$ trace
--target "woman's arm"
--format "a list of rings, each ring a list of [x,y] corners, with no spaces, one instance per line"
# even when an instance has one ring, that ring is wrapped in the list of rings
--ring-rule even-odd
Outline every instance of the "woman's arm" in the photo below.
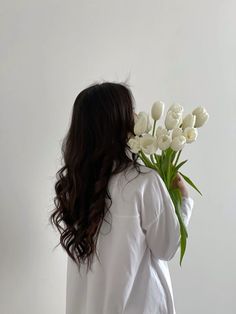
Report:
[[[164,182],[157,172],[150,179],[143,194],[143,215],[148,212],[154,212],[153,220],[143,226],[145,233],[147,244],[154,258],[165,260],[167,261],[173,258],[180,245],[180,228],[174,205]],[[193,199],[186,194],[183,198],[181,210],[184,222],[187,228],[189,223],[194,203]],[[148,220],[143,219],[144,222]]]

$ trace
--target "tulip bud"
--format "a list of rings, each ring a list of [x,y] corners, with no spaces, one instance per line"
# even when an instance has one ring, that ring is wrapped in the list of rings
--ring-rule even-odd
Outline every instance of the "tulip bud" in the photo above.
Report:
[[[182,129],[178,127],[178,128],[173,129],[172,134],[172,139],[176,137],[177,136],[183,135],[182,134],[183,130]]]
[[[182,150],[186,142],[186,138],[182,135],[178,136],[174,137],[174,138],[171,143],[170,146],[174,151],[177,151]]]
[[[191,114],[186,115],[183,120],[182,125],[182,129],[185,129],[187,127],[194,127],[196,120],[196,116],[190,113]]]
[[[147,127],[147,120],[144,116],[140,116],[137,120],[134,126],[134,133],[137,135],[142,135],[145,131]]]
[[[164,107],[165,107],[164,103],[161,101],[156,101],[153,105],[151,111],[151,115],[153,120],[159,120],[161,117],[164,111]]]
[[[187,144],[188,143],[191,143],[195,141],[197,138],[198,134],[198,130],[196,128],[190,127],[188,127],[184,129],[183,134],[186,139]]]
[[[198,106],[200,107],[195,108],[192,113],[196,116],[196,119],[194,127],[197,128],[198,128],[204,125],[207,121],[209,117],[209,115],[206,110],[203,106]]]
[[[181,116],[177,113],[173,111],[168,111],[165,119],[165,125],[168,130],[174,129],[175,128],[179,126],[181,122]]]
[[[127,143],[130,148],[130,150],[134,153],[138,153],[140,150],[140,138],[139,136],[135,136],[135,137],[130,138]]]
[[[161,134],[157,139],[157,143],[159,148],[162,150],[167,150],[165,149],[169,148],[171,142],[171,138],[170,136],[165,134]]]
[[[150,122],[149,117],[146,112],[139,112],[136,118],[136,121],[134,127],[134,133],[137,135],[141,135],[145,133],[147,133],[151,130],[152,126]]]
[[[141,137],[140,138],[140,147],[144,153],[148,154],[152,154],[156,152],[158,148],[157,141],[156,137],[153,136],[149,134],[145,134]]]
[[[169,131],[165,128],[161,126],[158,126],[156,130],[156,133],[155,134],[157,139],[160,135],[170,135],[170,131]]]
[[[178,104],[174,104],[170,106],[168,110],[168,111],[172,111],[178,114],[179,116],[183,114],[184,109],[182,105]]]

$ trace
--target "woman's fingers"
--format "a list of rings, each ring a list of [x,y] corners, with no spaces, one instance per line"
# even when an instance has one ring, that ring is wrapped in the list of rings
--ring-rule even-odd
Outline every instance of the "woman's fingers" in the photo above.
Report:
[[[174,180],[173,181],[173,186],[175,187],[179,186],[180,182],[181,182],[181,178],[179,173],[178,172]]]
[[[185,184],[183,179],[179,173],[178,172],[173,182],[173,187],[175,188],[179,188],[180,192],[181,192],[182,196],[188,197],[188,190]]]

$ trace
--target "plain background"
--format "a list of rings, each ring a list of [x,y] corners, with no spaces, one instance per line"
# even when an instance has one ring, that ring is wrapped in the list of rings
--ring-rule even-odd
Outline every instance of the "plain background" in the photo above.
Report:
[[[182,158],[188,158],[189,162],[182,168],[183,172],[191,177],[203,194],[203,198],[189,186],[190,194],[196,202],[189,227],[189,236],[186,253],[181,268],[179,264],[179,253],[169,262],[177,314],[232,314],[236,313],[235,297],[236,275],[235,227],[236,223],[235,163],[236,107],[236,18],[236,2],[219,0],[149,1],[113,1],[109,0],[93,1],[1,1],[0,35],[1,43],[0,57],[1,61],[1,120],[0,127],[1,149],[1,212],[0,312],[4,314],[48,313],[55,314],[64,314],[66,298],[66,254],[59,246],[53,251],[59,240],[58,234],[48,224],[48,215],[53,206],[53,185],[56,172],[60,164],[60,145],[68,126],[73,102],[78,93],[90,83],[101,80],[122,81],[129,77],[129,82],[136,101],[136,111],[148,111],[155,100],[163,100],[169,107],[174,101],[183,105],[187,114],[200,105],[205,106],[210,115],[208,123],[199,130],[198,140],[184,149]]]

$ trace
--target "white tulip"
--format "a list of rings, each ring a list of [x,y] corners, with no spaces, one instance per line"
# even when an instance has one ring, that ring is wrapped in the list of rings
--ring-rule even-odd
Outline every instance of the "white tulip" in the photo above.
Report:
[[[145,134],[141,137],[140,138],[140,147],[144,153],[148,154],[152,154],[156,152],[158,148],[157,141],[157,139],[153,136],[149,134]]]
[[[148,128],[149,121],[148,120],[148,116],[145,112],[141,112],[137,115],[136,120],[136,122],[134,126],[134,133],[137,135],[141,135],[146,132],[146,131]]]
[[[145,132],[146,133],[148,133],[152,128],[152,126],[149,115],[145,112],[141,112],[140,111],[139,116],[145,116],[147,120],[147,126]]]
[[[165,125],[168,130],[169,130],[179,127],[179,125],[180,125],[182,121],[182,117],[177,113],[173,111],[168,111],[165,119]]]
[[[195,108],[192,113],[196,116],[196,121],[194,127],[197,128],[198,128],[204,125],[207,121],[209,117],[209,115],[206,110],[203,106],[198,106],[200,107]]]
[[[138,119],[138,117],[137,113],[134,112],[134,123],[136,123]]]
[[[178,128],[180,127],[173,129],[172,134],[172,139],[176,137],[177,136],[183,135],[182,134],[183,131],[182,128]]]
[[[195,141],[197,138],[198,134],[198,130],[196,128],[192,127],[188,127],[184,129],[183,134],[186,139],[186,140],[187,143],[191,143]]]
[[[137,116],[137,120],[142,117],[145,117],[148,121],[148,114],[146,112],[142,111],[138,113]]]
[[[137,135],[143,135],[141,134],[147,133],[152,129],[152,125],[148,114],[145,112],[139,112],[136,118],[135,118],[136,120],[134,128],[134,133]]]
[[[127,143],[130,148],[130,150],[134,153],[138,153],[140,150],[140,137],[136,135],[136,136],[129,139]]]
[[[188,127],[194,127],[196,120],[196,116],[191,113],[187,115],[186,115],[183,120],[182,125],[182,129],[184,129]]]
[[[164,111],[165,104],[161,101],[156,101],[152,106],[151,113],[152,119],[155,120],[159,120],[161,117]]]
[[[156,138],[157,138],[161,135],[170,135],[170,131],[169,131],[165,128],[161,126],[158,126],[155,133]]]
[[[184,109],[182,105],[178,104],[174,104],[170,106],[168,110],[168,111],[172,111],[179,115],[180,117],[183,113]]]
[[[134,126],[134,133],[137,135],[143,135],[141,134],[145,133],[147,126],[147,119],[143,116],[142,116],[138,118]]]
[[[170,146],[174,151],[177,151],[182,150],[186,142],[186,138],[182,135],[181,135],[174,137],[174,138],[171,143]]]
[[[162,150],[167,150],[165,149],[169,148],[171,142],[171,138],[170,136],[165,134],[161,134],[157,139],[157,143],[159,148]]]

